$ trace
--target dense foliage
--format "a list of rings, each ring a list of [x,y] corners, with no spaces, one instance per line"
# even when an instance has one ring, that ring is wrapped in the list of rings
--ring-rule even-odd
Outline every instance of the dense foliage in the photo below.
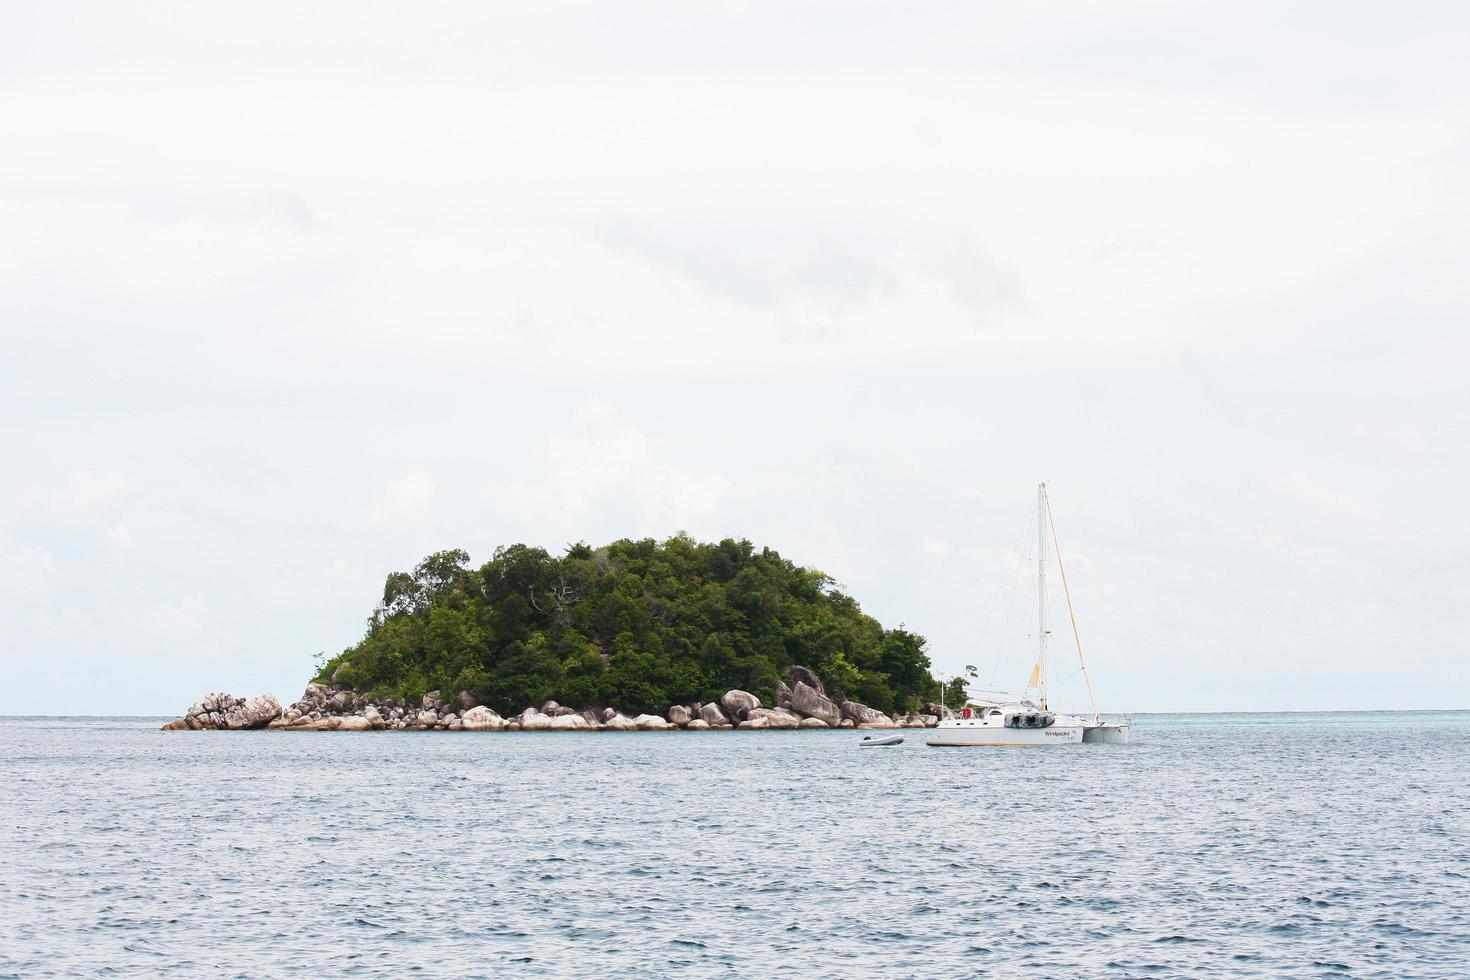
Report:
[[[626,711],[661,712],[672,704],[717,700],[728,688],[747,689],[768,703],[786,665],[803,664],[816,670],[832,693],[884,710],[906,710],[937,695],[922,637],[901,627],[886,630],[823,573],[797,566],[769,548],[756,551],[748,540],[698,543],[682,535],[665,540],[622,540],[598,549],[576,543],[561,558],[522,544],[499,548],[490,561],[475,570],[466,553],[455,549],[428,556],[410,573],[391,573],[363,640],[323,665],[317,677],[387,697],[412,698],[430,690],[471,691],[496,710],[513,711],[551,699],[577,706],[612,705]]]

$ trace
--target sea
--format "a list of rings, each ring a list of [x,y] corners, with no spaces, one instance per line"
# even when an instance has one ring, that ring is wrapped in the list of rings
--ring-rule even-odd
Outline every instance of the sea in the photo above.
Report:
[[[1027,749],[931,748],[917,729],[900,746],[862,750],[855,732],[425,733],[160,732],[161,718],[0,718],[0,975],[292,976],[637,974],[641,976],[1422,977],[1470,977],[1470,712],[1135,715],[1132,743]]]

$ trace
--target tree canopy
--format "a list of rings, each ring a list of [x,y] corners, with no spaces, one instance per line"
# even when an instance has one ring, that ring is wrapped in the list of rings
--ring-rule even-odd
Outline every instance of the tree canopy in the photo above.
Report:
[[[496,710],[510,712],[551,699],[576,706],[611,705],[627,711],[661,712],[670,705],[717,700],[729,688],[747,689],[768,703],[785,667],[796,663],[815,669],[832,693],[887,711],[910,709],[937,694],[923,637],[902,627],[885,629],[827,576],[740,539],[703,544],[681,535],[664,540],[621,540],[600,548],[574,543],[559,557],[523,544],[500,547],[489,561],[474,569],[467,553],[456,549],[429,555],[410,572],[391,573],[361,641],[325,663],[317,678],[386,697],[413,698],[431,690],[469,691]]]

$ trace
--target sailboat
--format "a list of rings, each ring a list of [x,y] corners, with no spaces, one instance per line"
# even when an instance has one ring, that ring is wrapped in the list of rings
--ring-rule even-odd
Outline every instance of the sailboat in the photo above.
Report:
[[[957,716],[941,719],[928,740],[929,746],[1037,746],[1088,743],[1122,743],[1128,740],[1129,726],[1126,722],[1104,721],[1099,713],[1091,680],[1088,674],[1046,489],[1045,482],[1038,484],[1037,496],[1038,524],[1038,649],[1024,695],[968,700]],[[1059,714],[1049,708],[1047,694],[1047,643],[1049,638],[1046,580],[1048,529],[1055,552],[1081,668],[1093,709],[1091,716]]]

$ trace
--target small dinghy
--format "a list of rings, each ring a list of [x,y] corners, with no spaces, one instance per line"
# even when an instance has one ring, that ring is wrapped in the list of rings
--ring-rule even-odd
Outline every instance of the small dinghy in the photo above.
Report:
[[[859,747],[872,747],[889,746],[901,744],[905,739],[902,735],[892,734],[894,735],[874,736],[864,736],[859,743]]]

